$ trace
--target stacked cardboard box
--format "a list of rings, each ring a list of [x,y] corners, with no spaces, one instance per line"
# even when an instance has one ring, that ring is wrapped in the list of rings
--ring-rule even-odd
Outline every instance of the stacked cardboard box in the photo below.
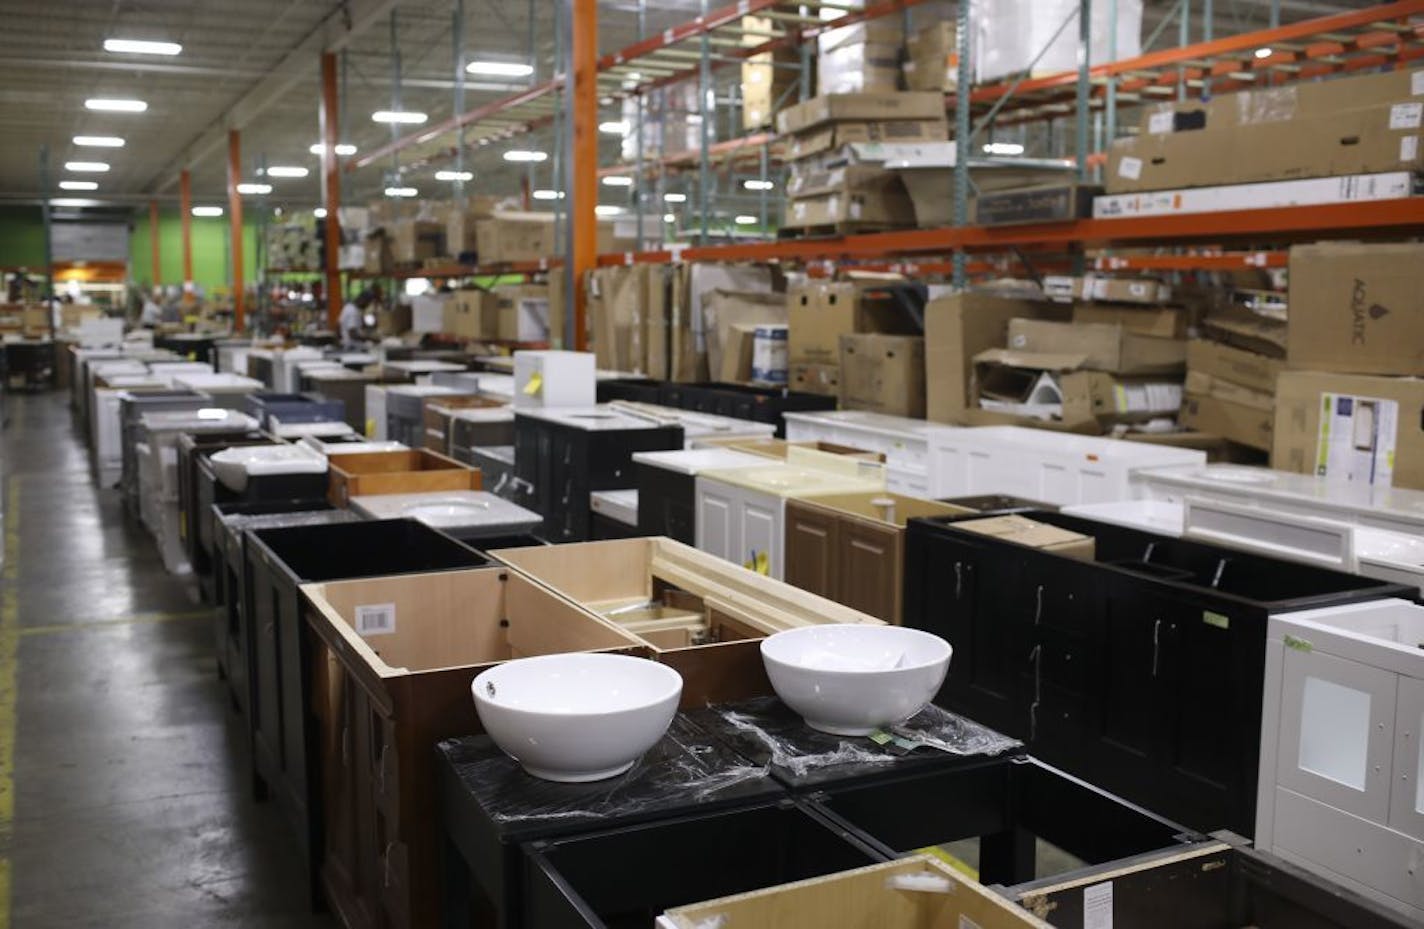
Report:
[[[656,379],[666,379],[668,375],[668,331],[669,309],[666,266],[641,263],[632,265],[601,268],[591,272],[587,283],[588,309],[597,364],[600,369],[640,373]]]
[[[1235,290],[1229,298],[1209,307],[1201,324],[1201,338],[1192,340],[1188,348],[1188,371],[1180,423],[1192,429],[1219,435],[1233,442],[1267,452],[1271,447],[1277,375],[1284,369],[1287,327],[1284,295],[1267,291]]]
[[[904,39],[902,19],[897,16],[886,16],[867,20],[821,34],[817,39],[817,89],[820,94],[838,94],[895,91],[899,88],[901,55]]]
[[[918,328],[890,298],[876,295],[875,289],[888,281],[861,277],[842,281],[809,281],[789,289],[787,295],[789,335],[788,352],[792,389],[838,397],[845,382],[843,363],[843,341],[848,338],[852,367],[864,368],[878,347],[870,342],[858,343],[856,339],[877,335],[918,336]],[[918,351],[920,388],[917,393],[919,400],[910,404],[923,414],[923,346]],[[855,403],[865,392],[863,386],[852,391],[850,402]],[[896,356],[901,364],[915,350],[911,349]],[[913,384],[916,374],[909,370],[903,380]]]
[[[792,161],[787,187],[788,199],[782,227],[795,230],[831,226],[843,229],[895,228],[914,225],[914,207],[898,175],[881,165],[856,163],[841,152],[850,143],[889,141],[909,142],[945,140],[948,130],[941,93],[880,92],[822,95],[782,111],[777,118],[778,131],[786,138],[787,157]]]
[[[957,84],[958,59],[955,26],[949,20],[940,20],[915,32],[906,39],[906,58],[902,67],[905,85],[909,90],[946,92],[953,90]]]
[[[799,79],[799,51],[795,46],[787,45],[772,51],[764,51],[750,56],[741,64],[742,127],[749,131],[772,126],[775,109],[787,100]],[[758,46],[764,44],[775,31],[775,22],[768,17],[747,16],[742,19],[742,46]]]
[[[1408,70],[1246,91],[1218,96],[1209,101],[1168,104],[1145,108],[1138,135],[1115,140],[1111,146],[1105,184],[1109,195],[1144,191],[1415,171],[1424,167],[1419,138],[1424,111],[1424,69]]]
[[[455,263],[474,264],[476,259],[477,245],[477,225],[479,221],[491,217],[499,204],[501,199],[487,196],[471,196],[453,200],[444,205],[443,212],[445,225],[444,254]]]
[[[624,97],[621,106],[621,120],[628,128],[620,147],[620,156],[624,162],[634,162],[638,151],[638,103],[643,101],[642,135],[642,151],[645,158],[699,150],[701,128],[700,109],[696,81],[687,81],[641,94]]]
[[[1333,243],[1293,247],[1289,265],[1289,323],[1285,346],[1285,370],[1277,380],[1272,453],[1273,466],[1352,483],[1424,488],[1424,296],[1419,270],[1424,264],[1424,244],[1371,244]]]
[[[447,334],[471,340],[508,341],[527,343],[547,343],[550,337],[549,320],[549,286],[542,283],[498,285],[490,290],[463,290],[454,292],[444,305],[442,331]]]

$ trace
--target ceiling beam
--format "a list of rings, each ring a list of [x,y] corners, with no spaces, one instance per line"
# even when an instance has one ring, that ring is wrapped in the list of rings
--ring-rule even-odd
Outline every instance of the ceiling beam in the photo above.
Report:
[[[210,123],[145,185],[146,192],[162,192],[176,183],[179,171],[222,149],[228,129],[241,129],[290,91],[299,81],[312,78],[319,68],[320,54],[324,51],[338,51],[371,26],[383,20],[399,4],[399,0],[341,0],[327,16],[284,56],[282,60],[226,110]]]

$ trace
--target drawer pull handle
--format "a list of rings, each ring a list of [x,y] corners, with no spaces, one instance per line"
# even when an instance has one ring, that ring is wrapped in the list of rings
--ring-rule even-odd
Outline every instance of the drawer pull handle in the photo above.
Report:
[[[1159,669],[1160,647],[1160,634],[1161,620],[1157,619],[1154,623],[1153,630],[1153,637],[1152,668],[1151,674],[1153,678],[1158,677]]]
[[[955,575],[956,579],[955,596],[956,600],[962,599],[962,571],[963,567],[962,562],[956,561],[955,566]]]
[[[1039,584],[1036,589],[1036,601],[1034,619],[1034,624],[1036,627],[1040,623],[1043,605],[1043,594],[1044,590],[1043,585]]]

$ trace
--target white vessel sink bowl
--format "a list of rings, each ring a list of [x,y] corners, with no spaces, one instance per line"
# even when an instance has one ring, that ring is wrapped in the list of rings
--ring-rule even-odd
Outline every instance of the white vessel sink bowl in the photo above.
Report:
[[[213,454],[210,458],[215,475],[223,485],[236,492],[245,491],[249,477],[291,474],[321,474],[327,471],[327,462],[324,456],[303,445],[282,445],[278,446],[253,446],[229,448]]]
[[[682,690],[682,676],[670,667],[646,659],[610,654],[567,654],[515,659],[480,673],[470,685],[480,720],[493,741],[534,777],[558,782],[586,782],[610,778],[626,771],[663,736],[674,717]]]
[[[761,651],[767,674],[778,696],[813,729],[837,735],[863,736],[916,715],[934,697],[946,675],[953,648],[945,640],[923,631],[901,627],[848,624],[806,626],[777,633],[761,641]]]

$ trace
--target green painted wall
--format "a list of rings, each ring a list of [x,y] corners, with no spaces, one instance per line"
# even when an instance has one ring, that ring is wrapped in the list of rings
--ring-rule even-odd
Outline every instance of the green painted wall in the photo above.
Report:
[[[193,274],[195,282],[206,289],[228,286],[231,275],[229,247],[230,222],[227,216],[211,218],[192,217]],[[158,224],[160,255],[159,283],[176,284],[182,281],[181,221],[177,211],[161,211]],[[143,284],[153,282],[149,216],[145,213],[135,218],[130,239],[130,274],[133,281]],[[252,281],[255,270],[257,230],[256,223],[244,215],[244,274],[248,284]]]
[[[44,266],[44,250],[42,230],[42,215],[39,206],[2,206],[0,210],[0,267],[21,267],[38,268]]]

